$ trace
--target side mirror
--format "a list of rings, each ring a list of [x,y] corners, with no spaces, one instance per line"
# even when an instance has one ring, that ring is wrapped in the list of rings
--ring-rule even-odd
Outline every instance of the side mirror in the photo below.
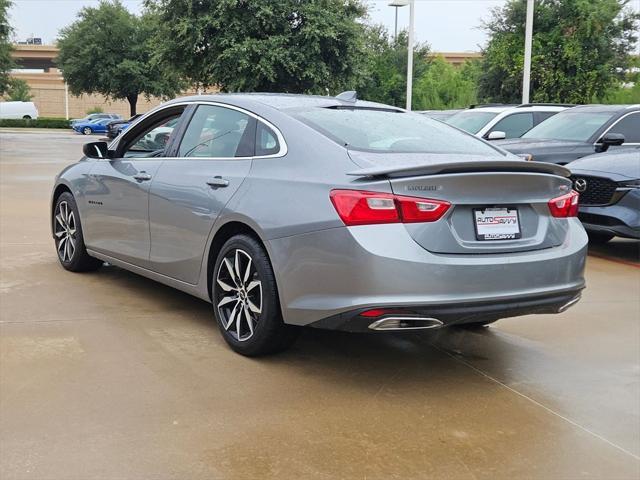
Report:
[[[499,131],[495,130],[490,132],[487,137],[487,140],[499,140],[506,139],[506,133],[503,131]]]
[[[625,142],[625,138],[623,134],[615,133],[606,133],[597,143],[595,148],[596,152],[603,152],[607,151],[610,146],[620,146]]]
[[[93,142],[87,143],[83,145],[83,152],[86,157],[94,159],[104,159],[109,158],[108,146],[107,142],[102,141]]]

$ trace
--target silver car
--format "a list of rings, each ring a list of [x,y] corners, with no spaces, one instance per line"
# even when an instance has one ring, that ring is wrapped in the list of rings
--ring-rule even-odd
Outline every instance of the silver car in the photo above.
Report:
[[[571,189],[568,170],[558,165],[527,162],[445,124],[389,106],[356,100],[352,94],[329,97],[270,94],[232,94],[183,98],[166,103],[138,119],[112,143],[95,142],[84,145],[84,158],[63,170],[56,179],[52,198],[51,223],[60,264],[74,272],[98,269],[105,261],[210,301],[223,337],[234,350],[247,356],[279,351],[292,343],[300,326],[359,331],[402,331],[456,325],[485,325],[501,318],[536,313],[559,313],[578,301],[583,287],[587,236],[576,216],[578,195]]]

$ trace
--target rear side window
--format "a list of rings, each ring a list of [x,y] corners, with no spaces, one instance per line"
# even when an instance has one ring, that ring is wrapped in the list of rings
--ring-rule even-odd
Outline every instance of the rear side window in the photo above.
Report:
[[[534,124],[537,125],[542,122],[559,112],[534,112]]]
[[[512,138],[518,138],[533,127],[533,113],[517,113],[508,116],[497,122],[491,130],[494,131],[500,131],[505,132],[507,139]]]
[[[504,156],[501,152],[475,137],[460,131],[448,125],[419,114],[368,108],[318,108],[297,111],[294,116],[334,141],[350,149],[384,153],[449,153],[474,154],[488,156]]]
[[[199,105],[189,123],[179,147],[179,157],[205,157],[222,158],[245,157],[253,156],[254,144],[255,119],[246,114],[236,110],[219,106],[209,105]]]
[[[473,134],[477,133],[491,121],[499,113],[491,112],[486,112],[475,110],[471,111],[466,111],[460,112],[448,118],[445,122],[449,124]]]
[[[625,138],[625,143],[640,143],[640,113],[633,113],[625,117],[616,124],[610,131],[612,133],[616,133],[623,134]]]
[[[256,136],[256,143],[255,156],[263,156],[276,154],[280,151],[280,146],[276,133],[266,125],[261,122],[258,122]]]

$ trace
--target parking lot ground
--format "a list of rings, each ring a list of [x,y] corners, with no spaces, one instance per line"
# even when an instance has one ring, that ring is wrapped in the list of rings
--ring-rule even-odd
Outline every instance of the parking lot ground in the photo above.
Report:
[[[0,479],[331,479],[335,478],[400,479],[444,478],[459,479],[636,479],[640,477],[640,270],[637,266],[638,242],[616,241],[595,250],[587,265],[587,287],[582,302],[563,314],[506,319],[479,331],[440,330],[418,335],[353,334],[307,330],[290,351],[269,358],[247,359],[231,352],[219,335],[207,303],[112,266],[90,274],[69,274],[58,265],[49,229],[49,198],[54,175],[78,157],[86,138],[65,132],[0,132]]]

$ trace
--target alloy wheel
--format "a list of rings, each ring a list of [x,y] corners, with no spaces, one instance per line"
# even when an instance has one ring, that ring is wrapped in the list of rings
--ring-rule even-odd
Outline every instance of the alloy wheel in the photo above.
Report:
[[[55,221],[54,234],[58,241],[57,246],[58,257],[64,262],[70,262],[75,252],[76,246],[76,223],[74,213],[66,201],[63,201],[59,203],[55,217]]]
[[[224,327],[237,341],[245,341],[253,336],[255,327],[262,313],[263,301],[262,282],[250,255],[243,250],[233,249],[227,253],[220,264],[216,278],[219,293],[216,298],[218,313]]]
[[[86,126],[83,130],[83,134],[86,135],[90,135],[92,132],[91,128],[87,127]]]

